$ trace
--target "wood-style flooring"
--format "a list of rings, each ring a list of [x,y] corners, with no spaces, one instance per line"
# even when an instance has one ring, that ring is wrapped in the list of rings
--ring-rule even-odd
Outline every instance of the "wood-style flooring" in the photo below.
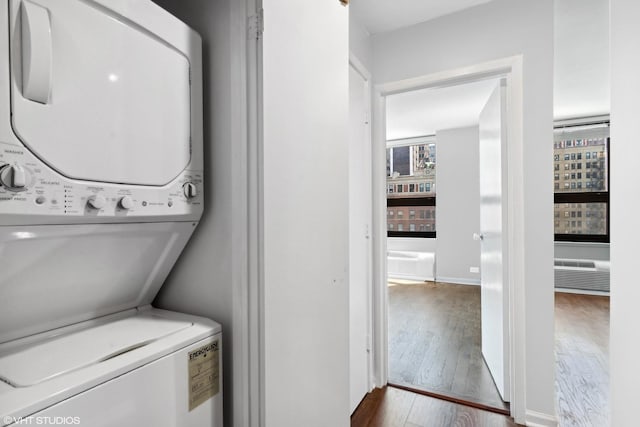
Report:
[[[560,427],[609,427],[609,297],[563,293],[556,293],[555,302],[555,337],[557,414]]]
[[[351,418],[351,427],[454,427],[511,427],[518,426],[507,416],[481,410],[390,387],[385,387],[368,394],[355,411]]]
[[[389,284],[389,374],[390,382],[486,404],[498,406],[502,403],[481,355],[480,342],[480,287],[427,282],[416,284]],[[556,293],[555,306],[556,403],[559,427],[608,427],[609,423],[609,297],[563,293]],[[415,403],[415,397],[408,397],[399,389],[382,395],[381,413],[372,418],[377,423],[353,425],[422,425],[407,415],[407,424],[394,424],[395,414],[419,410],[405,408]],[[390,424],[379,423],[391,419]]]
[[[389,383],[448,396],[507,411],[509,406],[502,401],[481,353],[480,287],[433,282],[415,282],[407,284],[390,280],[389,289]]]

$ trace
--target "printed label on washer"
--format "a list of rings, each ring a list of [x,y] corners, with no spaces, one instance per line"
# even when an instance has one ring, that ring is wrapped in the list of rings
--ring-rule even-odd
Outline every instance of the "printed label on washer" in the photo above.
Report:
[[[188,358],[189,394],[189,411],[191,411],[218,393],[220,385],[219,372],[219,342],[216,340],[189,352]]]

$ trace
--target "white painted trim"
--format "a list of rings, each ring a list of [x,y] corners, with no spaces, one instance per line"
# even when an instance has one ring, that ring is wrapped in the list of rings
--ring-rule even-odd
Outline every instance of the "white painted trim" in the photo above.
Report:
[[[527,410],[526,415],[526,421],[525,425],[529,427],[558,427],[558,422],[555,416],[534,411]]]
[[[246,329],[248,358],[248,391],[244,395],[248,400],[244,405],[248,412],[246,425],[234,419],[234,425],[245,425],[249,427],[263,427],[265,406],[264,377],[264,326],[263,318],[264,308],[262,291],[264,287],[262,235],[263,206],[262,201],[262,109],[262,41],[250,34],[248,22],[262,10],[262,0],[244,0],[246,5],[244,30],[246,42],[247,132],[247,191],[246,204],[248,212],[245,225],[247,229],[247,252],[239,256],[247,258],[248,273],[247,278],[247,300],[248,312],[243,312],[244,320],[241,326]],[[239,356],[236,349],[234,348],[235,357]]]
[[[249,289],[249,259],[246,255],[249,250],[250,243],[249,230],[247,226],[249,214],[248,195],[250,191],[248,161],[249,140],[248,135],[248,125],[249,99],[247,95],[248,81],[246,24],[247,8],[246,2],[235,2],[231,4],[230,18],[232,22],[230,36],[230,43],[235,54],[231,55],[231,107],[231,154],[234,167],[232,179],[236,186],[230,207],[234,213],[232,220],[231,272],[232,276],[232,319],[233,327],[232,334],[227,336],[231,339],[232,347],[234,352],[232,402],[232,418],[235,425],[250,425],[250,404],[251,400],[250,367],[251,347],[249,318],[250,320]]]
[[[358,58],[354,53],[350,51],[349,56],[349,65],[362,77],[365,82],[366,95],[365,99],[367,122],[365,137],[371,146],[372,141],[371,120],[372,115],[371,108],[371,100],[372,78],[371,74],[364,64]],[[367,318],[367,334],[369,338],[369,348],[372,349],[373,343],[373,290],[373,286],[367,291],[367,305],[368,309]],[[367,376],[368,380],[367,384],[369,393],[376,386],[373,357],[374,352],[370,350],[369,355]],[[369,238],[369,245],[368,264],[369,268],[368,275],[368,279],[372,284],[374,275],[373,266],[373,246]],[[373,225],[373,204],[370,208],[368,221],[371,228]],[[368,156],[372,156],[371,150]]]
[[[374,324],[375,338],[379,344],[374,347],[377,378],[382,385],[387,383],[388,334],[387,326],[386,247],[386,183],[384,179],[386,167],[385,108],[385,96],[427,88],[444,87],[500,76],[507,76],[508,146],[507,154],[508,182],[508,251],[510,312],[509,317],[511,369],[511,413],[517,423],[524,423],[526,416],[526,349],[524,263],[524,230],[523,125],[523,82],[522,55],[511,57],[395,82],[378,85],[375,89],[374,176],[374,265],[376,290],[374,297],[376,318]]]
[[[380,87],[375,87],[374,92],[373,126],[372,167],[373,214],[372,233],[373,257],[372,261],[373,279],[373,358],[374,386],[383,387],[388,383],[388,323],[387,280],[387,259],[386,188],[386,137],[385,100]]]
[[[367,83],[370,88],[371,85],[371,74],[364,65],[353,52],[350,51],[349,56],[349,63],[361,76]],[[370,101],[370,96],[369,99]]]
[[[457,278],[453,277],[436,277],[436,282],[455,284],[475,286],[480,286],[481,284],[480,279]]]

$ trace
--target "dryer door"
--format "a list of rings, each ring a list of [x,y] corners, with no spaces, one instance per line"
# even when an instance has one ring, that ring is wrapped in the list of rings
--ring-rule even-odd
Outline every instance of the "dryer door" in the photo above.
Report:
[[[11,0],[11,16],[12,118],[14,131],[27,148],[52,168],[68,178],[92,181],[159,186],[169,183],[188,166],[190,159],[190,68],[189,59],[165,40],[98,2],[87,0]],[[176,20],[167,13],[158,13],[158,19]]]

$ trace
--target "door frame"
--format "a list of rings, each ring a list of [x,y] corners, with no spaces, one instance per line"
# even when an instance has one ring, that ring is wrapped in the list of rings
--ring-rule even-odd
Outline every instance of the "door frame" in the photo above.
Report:
[[[526,417],[526,355],[524,254],[524,189],[523,166],[524,162],[523,111],[523,75],[522,56],[519,55],[408,79],[376,85],[374,91],[374,119],[372,157],[373,213],[372,239],[373,253],[373,363],[374,385],[381,388],[388,382],[388,316],[387,271],[386,182],[385,174],[386,168],[386,96],[422,89],[451,86],[488,78],[503,77],[507,79],[507,160],[503,167],[508,178],[507,191],[507,215],[503,220],[503,229],[507,232],[508,273],[509,311],[508,319],[510,367],[511,413],[516,422],[524,424]]]
[[[373,314],[372,305],[373,286],[372,286],[374,274],[373,267],[373,246],[371,242],[371,238],[373,227],[373,204],[368,206],[368,217],[369,227],[367,237],[369,241],[367,257],[367,271],[369,286],[367,286],[367,300],[366,304],[367,310],[367,345],[368,353],[367,380],[367,391],[370,392],[376,383],[373,372],[373,351],[372,347],[373,327]],[[371,175],[373,177],[373,152],[371,119],[372,115],[372,108],[371,104],[372,98],[371,92],[372,84],[372,75],[362,61],[351,51],[349,53],[349,65],[364,79],[365,101],[367,123],[365,133],[365,139],[368,143],[369,147],[369,151],[365,155],[364,161],[369,162]],[[373,190],[373,183],[371,187]]]

